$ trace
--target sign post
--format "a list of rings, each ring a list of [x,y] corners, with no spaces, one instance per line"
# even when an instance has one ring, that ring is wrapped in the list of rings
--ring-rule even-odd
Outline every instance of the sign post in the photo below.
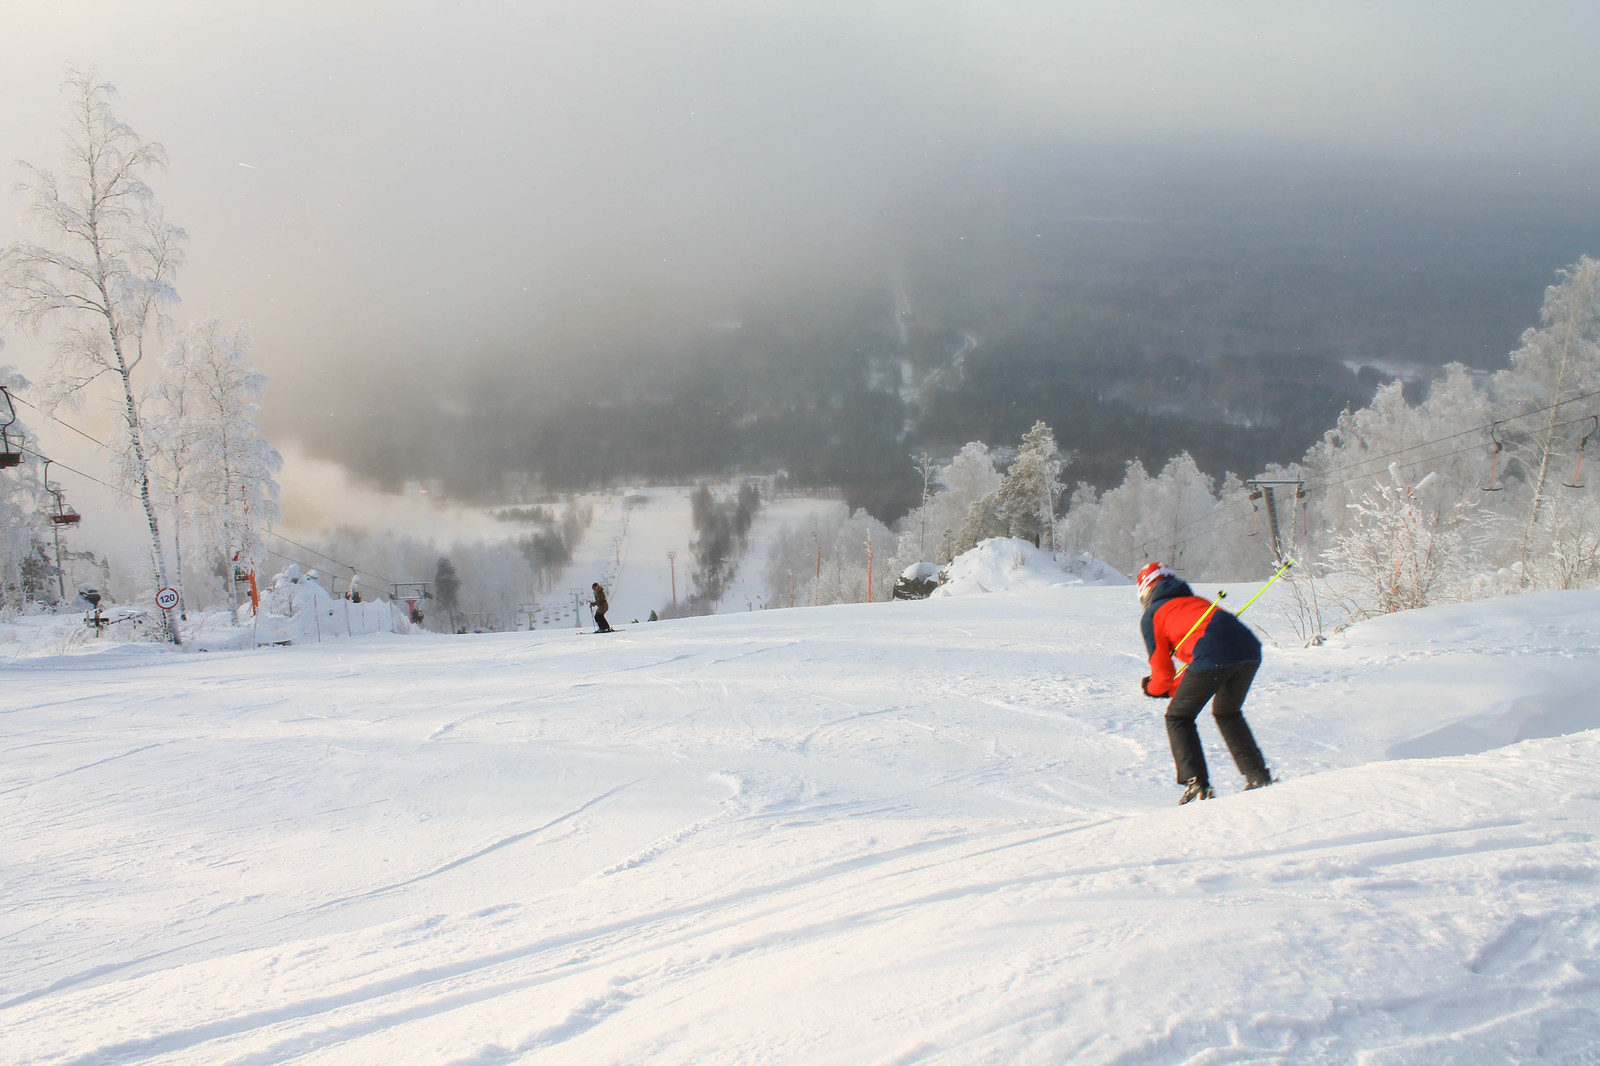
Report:
[[[172,610],[180,603],[180,596],[177,590],[171,587],[164,587],[157,592],[156,603],[163,613],[162,617],[164,628],[174,644],[182,644],[178,629],[171,615]]]

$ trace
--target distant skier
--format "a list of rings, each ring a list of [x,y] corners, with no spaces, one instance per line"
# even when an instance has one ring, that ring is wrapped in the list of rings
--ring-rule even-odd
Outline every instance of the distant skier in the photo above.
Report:
[[[1146,695],[1156,698],[1171,698],[1164,717],[1179,783],[1186,787],[1179,804],[1214,797],[1195,720],[1209,700],[1220,732],[1249,791],[1274,783],[1241,709],[1261,660],[1261,644],[1250,630],[1232,615],[1198,596],[1163,563],[1152,562],[1139,571],[1137,585],[1144,612],[1140,623],[1152,671],[1140,682]],[[1180,679],[1174,671],[1173,657],[1187,663]]]
[[[603,586],[598,582],[594,582],[591,587],[594,597],[590,602],[593,612],[597,633],[611,632],[612,630],[606,618],[606,612],[609,607],[608,600]]]

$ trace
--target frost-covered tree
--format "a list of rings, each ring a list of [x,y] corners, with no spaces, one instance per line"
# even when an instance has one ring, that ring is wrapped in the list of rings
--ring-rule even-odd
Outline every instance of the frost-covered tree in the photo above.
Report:
[[[1558,454],[1571,454],[1576,436],[1582,432],[1573,423],[1574,399],[1600,391],[1600,261],[1585,256],[1561,273],[1562,282],[1547,288],[1541,314],[1541,326],[1524,332],[1519,349],[1510,355],[1510,366],[1495,377],[1495,392],[1503,407],[1503,416],[1532,408],[1536,413],[1527,429],[1512,439],[1513,450],[1521,456],[1528,473],[1527,519],[1521,536],[1520,561],[1527,568],[1537,539],[1537,525],[1550,494],[1552,464]]]
[[[1132,574],[1155,557],[1151,553],[1153,546],[1137,543],[1134,534],[1145,513],[1147,491],[1152,480],[1140,461],[1134,460],[1127,464],[1123,481],[1116,487],[1105,492],[1094,502],[1095,512],[1093,523],[1095,530],[1094,546],[1090,549],[1123,574]],[[1081,488],[1074,498],[1080,507],[1088,502]],[[1081,515],[1075,520],[1081,525],[1089,523],[1088,516]]]
[[[1431,473],[1415,485],[1406,485],[1395,472],[1395,483],[1378,483],[1352,504],[1353,522],[1337,536],[1326,556],[1354,614],[1362,616],[1396,612],[1440,602],[1451,585],[1458,585],[1465,568],[1463,520],[1470,507],[1465,501],[1448,507],[1430,493],[1436,476]]]
[[[1060,490],[1060,475],[1065,465],[1050,427],[1042,421],[1038,422],[1024,435],[1018,455],[1007,471],[995,495],[995,511],[1008,536],[1031,541],[1037,546],[1055,547],[1042,542],[1054,528],[1056,500]]]
[[[1346,410],[1298,464],[1270,467],[1254,479],[1288,483],[1275,498],[1284,551],[1300,563],[1288,580],[1305,605],[1300,628],[1309,639],[1321,632],[1319,581],[1343,583],[1357,613],[1374,613],[1517,588],[1571,588],[1600,583],[1600,476],[1575,477],[1581,437],[1596,430],[1593,399],[1600,390],[1600,262],[1586,257],[1561,273],[1561,281],[1547,290],[1540,326],[1525,333],[1509,367],[1488,381],[1462,365],[1447,366],[1420,403],[1410,403],[1399,380],[1380,387],[1366,407]],[[1152,478],[1140,463],[1130,463],[1121,484],[1101,494],[1080,484],[1061,526],[1063,544],[1097,554],[1128,574],[1153,557],[1181,563],[1197,577],[1262,577],[1272,557],[1267,545],[1268,503],[1230,473],[1219,490],[1182,455]]]
[[[1071,494],[1066,513],[1058,523],[1056,537],[1063,550],[1075,554],[1099,554],[1099,542],[1100,497],[1095,485],[1080,480]]]
[[[938,469],[931,455],[926,450],[911,456],[914,467],[920,477],[922,487],[917,515],[918,525],[917,556],[918,562],[927,558],[927,527],[928,509],[934,490]]]
[[[1249,580],[1270,572],[1274,559],[1268,530],[1259,505],[1264,501],[1251,499],[1254,491],[1230,471],[1216,492],[1216,503],[1208,520],[1188,530],[1191,546],[1203,541],[1204,564],[1196,571],[1195,577],[1221,580]],[[1290,533],[1287,554],[1299,561],[1304,550],[1294,532],[1300,527],[1302,516],[1298,501],[1292,501],[1291,508],[1282,514]],[[1275,480],[1288,480],[1291,472],[1285,471],[1280,479],[1270,469],[1263,477]]]
[[[1168,462],[1157,476],[1146,483],[1141,494],[1139,516],[1132,533],[1133,540],[1145,551],[1183,572],[1198,576],[1206,572],[1210,554],[1208,519],[1213,515],[1217,502],[1212,493],[1213,480],[1200,471],[1190,454],[1183,452]]]
[[[1445,510],[1461,505],[1476,506],[1489,479],[1489,438],[1484,430],[1494,419],[1491,403],[1469,369],[1452,363],[1418,406],[1407,403],[1400,381],[1381,386],[1368,407],[1343,412],[1332,429],[1307,452],[1302,469],[1310,490],[1308,525],[1311,531],[1310,552],[1330,547],[1333,535],[1347,528],[1355,512],[1351,506],[1370,493],[1374,478],[1394,481],[1387,468],[1394,462],[1403,479],[1417,480],[1429,473],[1436,475],[1429,495]]]
[[[983,541],[995,537],[1009,535],[1009,530],[996,505],[997,493],[991,493],[973,502],[955,540],[954,555],[960,555],[971,550]]]
[[[274,475],[283,466],[279,452],[260,435],[256,420],[267,377],[257,372],[250,358],[251,341],[246,326],[228,332],[213,318],[190,326],[174,338],[153,393],[155,416],[151,420],[151,436],[174,498],[174,534],[177,539],[185,516],[199,528],[213,552],[219,554],[227,571],[253,569],[262,551],[261,528],[279,517],[279,491]]]
[[[17,318],[35,329],[50,320],[60,325],[47,392],[57,401],[79,402],[92,383],[109,376],[117,385],[121,435],[148,526],[151,575],[156,585],[167,585],[166,564],[151,481],[150,460],[134,377],[163,307],[177,299],[171,280],[182,259],[183,231],[167,222],[144,176],[167,161],[162,146],[144,140],[115,116],[109,103],[115,89],[92,74],[73,71],[64,83],[69,107],[63,142],[64,168],[61,175],[23,163],[29,175],[19,187],[27,199],[26,216],[39,235],[40,243],[15,242],[0,256],[0,286],[8,291]]]
[[[190,600],[184,569],[184,534],[189,507],[195,488],[190,476],[194,449],[193,432],[195,428],[187,369],[181,363],[174,368],[170,359],[162,374],[146,393],[142,407],[151,466],[164,486],[171,511],[170,535],[173,541],[173,561],[176,586],[180,594],[180,611],[186,613]],[[130,470],[121,470],[124,481],[137,476]],[[128,452],[123,448],[118,453],[126,458]]]
[[[44,553],[44,523],[41,517],[39,477],[35,443],[15,406],[0,392],[0,423],[4,424],[10,454],[18,456],[17,465],[0,469],[0,611],[23,611],[29,602],[55,595],[54,569]],[[19,392],[27,387],[27,381],[12,367],[0,365],[0,386]]]
[[[449,631],[454,632],[456,628],[454,618],[459,602],[461,582],[455,567],[450,558],[441,556],[437,562],[433,581],[434,589],[433,594],[438,603],[447,611],[450,620]]]
[[[931,497],[927,506],[927,541],[935,546],[937,562],[947,563],[956,552],[957,543],[974,504],[995,492],[999,487],[1002,479],[988,445],[981,442],[968,442],[938,476],[942,488]]]
[[[889,599],[902,562],[892,550],[896,540],[889,529],[862,509],[848,515],[843,507],[816,514],[809,522],[788,522],[772,536],[762,573],[769,604],[788,606],[792,580],[795,606],[864,602],[867,598],[866,544],[870,537],[875,550],[871,598],[876,601]],[[821,552],[821,568],[816,557]]]

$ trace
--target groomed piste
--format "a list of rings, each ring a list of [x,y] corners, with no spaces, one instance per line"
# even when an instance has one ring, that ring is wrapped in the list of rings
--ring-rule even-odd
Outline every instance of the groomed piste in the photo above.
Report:
[[[1320,648],[1271,643],[1247,712],[1280,784],[1243,795],[1211,728],[1201,721],[1219,798],[1179,808],[1157,702],[1144,698],[1134,589],[1006,575],[1003,566],[972,575],[984,588],[921,602],[780,610],[638,625],[603,640],[569,632],[361,638],[316,646],[182,656],[130,646],[71,656],[0,651],[0,1063],[838,1063],[1590,1062],[1600,1039],[1600,703],[1600,592],[1542,593],[1405,613],[1356,625]]]

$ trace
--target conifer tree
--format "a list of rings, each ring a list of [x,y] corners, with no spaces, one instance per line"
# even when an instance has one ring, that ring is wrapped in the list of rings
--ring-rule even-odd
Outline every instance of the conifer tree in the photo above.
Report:
[[[1037,421],[1024,436],[1018,456],[1006,473],[996,493],[994,508],[1007,536],[1029,540],[1037,546],[1050,546],[1042,543],[1047,533],[1053,532],[1056,499],[1060,490],[1059,479],[1065,464],[1060,455],[1052,430],[1044,421]]]
[[[454,616],[458,605],[461,586],[461,581],[453,562],[447,557],[440,557],[437,562],[434,580],[434,594],[437,601],[447,612],[450,618],[449,629],[453,633],[456,629]]]

